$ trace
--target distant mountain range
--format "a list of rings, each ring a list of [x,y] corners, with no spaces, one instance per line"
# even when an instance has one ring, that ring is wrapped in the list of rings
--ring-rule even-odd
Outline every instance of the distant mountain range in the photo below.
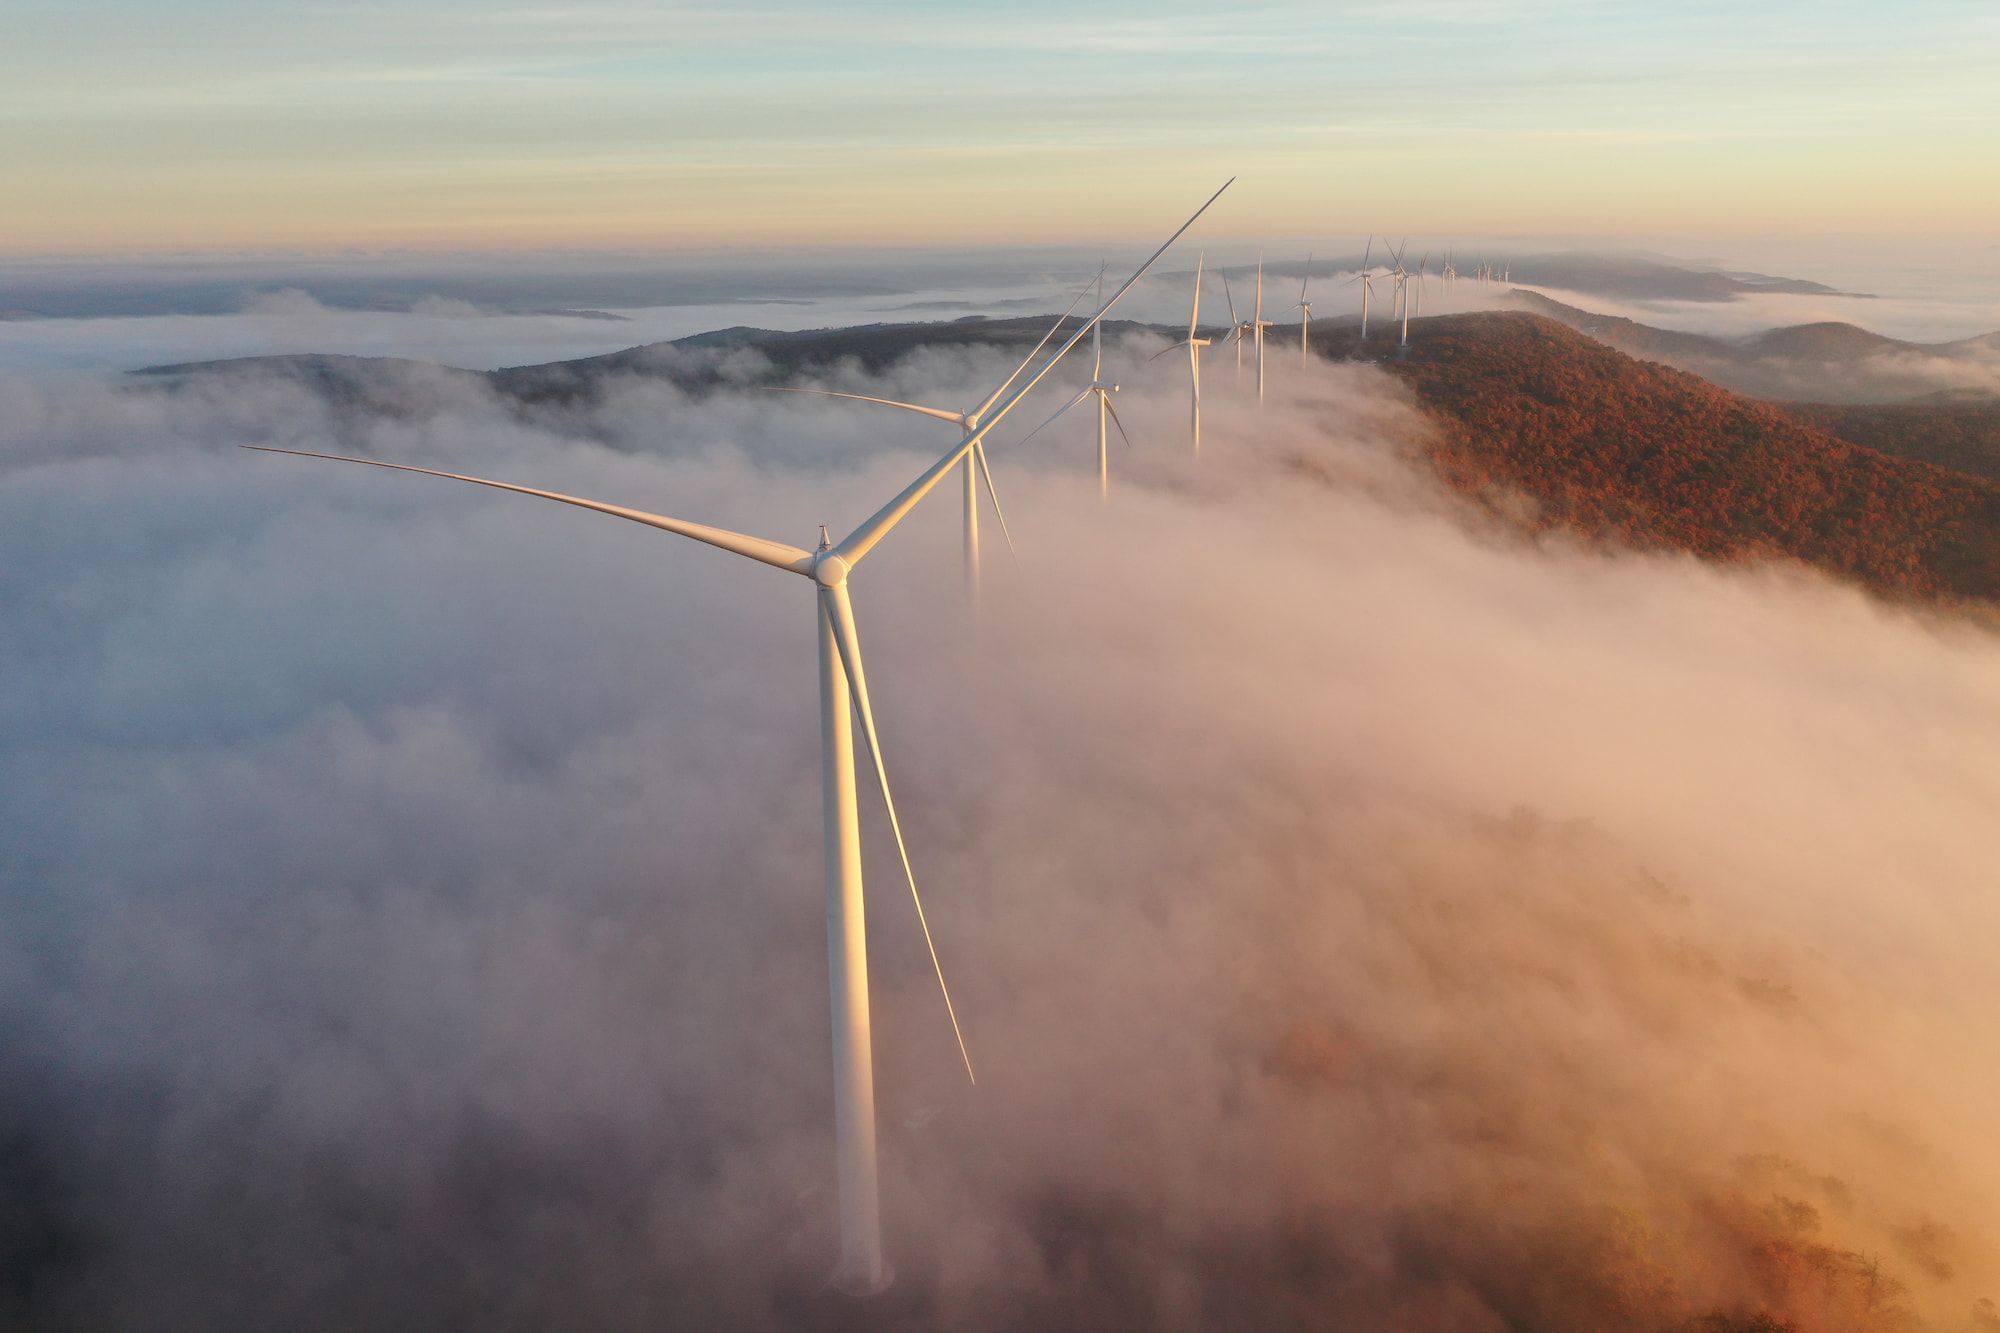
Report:
[[[1520,308],[1552,318],[1629,354],[1686,369],[1729,389],[1763,398],[1856,403],[1944,397],[1984,397],[2000,394],[2000,332],[1936,344],[1902,341],[1842,322],[1823,322],[1777,328],[1739,339],[1660,329],[1625,318],[1586,311],[1533,292],[1516,290],[1507,299]]]
[[[1313,339],[1322,356],[1373,360],[1404,385],[1436,426],[1425,455],[1447,484],[1503,521],[1536,532],[1564,531],[1594,542],[1682,551],[1713,560],[1795,559],[1894,598],[2000,602],[2000,487],[1987,456],[1973,445],[1939,446],[1918,417],[1899,422],[1836,406],[1761,403],[1680,370],[1636,358],[1545,314],[1484,312],[1415,319],[1409,353],[1399,358],[1384,326],[1364,344],[1353,321],[1315,321]],[[593,401],[616,380],[656,375],[698,392],[726,385],[777,384],[851,362],[878,371],[922,348],[1025,345],[1040,337],[1049,321],[1040,317],[780,332],[739,328],[583,359],[479,373],[362,357],[280,357],[153,368],[150,376],[274,375],[300,382],[344,409],[403,415],[431,412],[462,387],[488,385],[529,409]],[[1867,357],[1875,343],[1809,327],[1767,335],[1758,346],[1791,354],[1801,347]],[[1631,325],[1633,340],[1690,338]],[[1144,326],[1114,322],[1106,331],[1114,338]],[[733,349],[755,349],[757,359],[733,363]]]
[[[1686,266],[1651,258],[1580,251],[1568,251],[1527,255],[1506,259],[1491,253],[1486,258],[1506,269],[1509,284],[1525,284],[1618,299],[1720,302],[1768,293],[1857,296],[1816,282],[1755,273]],[[1380,268],[1386,257],[1380,246],[1372,250],[1315,262],[1310,271],[1319,280],[1358,272],[1366,262]],[[1443,252],[1434,248],[1425,254],[1413,246],[1405,251],[1402,262],[1414,273],[1422,262],[1433,277],[1441,271]],[[1265,264],[1266,285],[1275,280],[1297,281],[1308,272],[1303,262],[1285,261]],[[1469,283],[1477,257],[1463,251],[1454,256],[1461,283]],[[1222,267],[1234,280],[1251,278],[1252,267]],[[1192,270],[1167,276],[1192,281]]]
[[[762,260],[728,251],[708,256],[354,256],[335,259],[65,263],[0,262],[0,320],[235,314],[284,293],[300,293],[331,309],[419,313],[438,300],[470,306],[484,313],[612,318],[612,310],[690,305],[811,304],[816,301],[905,298],[904,311],[1009,311],[1044,306],[1045,274],[1074,280],[1089,271],[1074,252],[1047,250],[772,256]],[[1571,251],[1488,257],[1508,270],[1510,281],[1609,298],[1721,302],[1761,293],[1842,294],[1818,282],[1676,262],[1663,257]],[[1320,280],[1361,267],[1364,252],[1320,259],[1311,268]],[[1297,282],[1307,266],[1297,258],[1271,262],[1267,278]],[[939,297],[970,286],[985,289],[1021,288],[1015,299]],[[1469,275],[1478,257],[1463,249],[1455,256],[1460,271]],[[1209,265],[1211,273],[1226,267],[1234,279],[1248,280],[1251,266]],[[1423,242],[1414,242],[1405,259],[1413,270],[1423,258]],[[1432,247],[1428,271],[1440,272],[1444,250]],[[1192,274],[1167,272],[1161,276],[1177,285]],[[1378,244],[1371,257],[1379,265],[1385,253]]]

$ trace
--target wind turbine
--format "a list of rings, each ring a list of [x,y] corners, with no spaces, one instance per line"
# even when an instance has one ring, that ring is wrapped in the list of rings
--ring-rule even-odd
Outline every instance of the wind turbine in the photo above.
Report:
[[[1257,396],[1259,404],[1263,403],[1265,391],[1265,360],[1264,356],[1265,330],[1274,326],[1271,322],[1263,321],[1261,315],[1264,261],[1260,253],[1257,271],[1257,280],[1252,325],[1255,343],[1255,361]]]
[[[977,407],[959,412],[896,400],[817,388],[774,387],[771,391],[838,398],[897,408],[957,424],[968,436],[976,431],[984,416],[1032,363],[1092,287],[1086,284],[1014,372]],[[981,481],[1010,551],[1015,549],[998,499],[983,441],[976,443],[961,466],[963,474],[964,560],[968,592],[976,601],[979,591],[981,561],[978,488]]]
[[[1353,277],[1348,280],[1348,285],[1358,282],[1361,286],[1362,300],[1360,339],[1364,342],[1367,336],[1372,294],[1372,280],[1373,276],[1371,264],[1373,237],[1371,233],[1364,254],[1364,263],[1360,271]]]
[[[1312,256],[1310,251],[1301,285],[1301,299],[1294,308],[1301,310],[1301,358],[1302,366],[1307,364],[1309,354],[1308,341],[1308,331],[1312,316],[1312,308],[1307,296],[1307,285],[1309,281]]]
[[[1407,237],[1396,252],[1396,307],[1402,313],[1402,338],[1396,342],[1396,351],[1403,352],[1410,350],[1410,271],[1402,265],[1402,257],[1411,244]]]
[[[1408,343],[1408,327],[1410,315],[1409,272],[1404,266],[1403,255],[1407,248],[1407,237],[1401,247],[1392,251],[1393,267],[1391,274],[1395,281],[1395,300],[1394,307],[1401,321],[1401,332],[1398,348],[1406,351]]]
[[[1205,252],[1198,260],[1188,334],[1184,342],[1173,344],[1154,355],[1153,359],[1182,347],[1188,348],[1191,376],[1191,434],[1194,452],[1198,455],[1200,450],[1200,370],[1202,349],[1212,345],[1212,339],[1197,336],[1200,293]]]
[[[1243,346],[1251,323],[1238,319],[1233,303],[1233,294],[1229,285],[1227,270],[1223,269],[1222,274],[1230,320],[1230,329],[1224,337],[1235,344],[1237,377],[1239,384],[1243,365]]]
[[[816,589],[815,632],[819,668],[825,876],[841,1255],[833,1281],[849,1293],[871,1293],[886,1287],[893,1274],[882,1255],[863,883],[856,794],[853,724],[857,714],[867,750],[968,1076],[973,1071],[931,938],[890,791],[871,705],[848,586],[850,577],[870,552],[1053,368],[1221,194],[1234,178],[1208,200],[1037,370],[967,436],[837,544],[823,530],[814,550],[627,507],[503,482],[372,460],[258,446],[259,451],[326,459],[440,477],[563,503],[675,533],[811,580]]]
[[[1089,398],[1095,397],[1097,404],[1097,458],[1101,500],[1108,501],[1108,442],[1107,423],[1115,424],[1128,448],[1131,444],[1129,436],[1111,405],[1111,395],[1119,392],[1120,385],[1105,380],[1102,374],[1101,325],[1092,327],[1093,351],[1092,381],[1049,417],[1022,438],[1022,444],[1057,420],[1073,407]]]

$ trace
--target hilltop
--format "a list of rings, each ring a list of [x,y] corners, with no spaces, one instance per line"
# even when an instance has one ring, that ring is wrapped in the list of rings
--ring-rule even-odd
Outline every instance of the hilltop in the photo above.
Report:
[[[1398,359],[1386,328],[1363,344],[1352,321],[1315,321],[1315,348],[1323,356],[1377,360],[1436,424],[1426,457],[1451,488],[1535,532],[1565,531],[1595,541],[1686,552],[1711,560],[1794,559],[1896,598],[2000,601],[2000,484],[1975,443],[1930,449],[1931,457],[1898,457],[1836,434],[1889,436],[1899,422],[1829,405],[1778,405],[1755,401],[1672,367],[1639,360],[1548,317],[1512,311],[1415,319],[1410,354]],[[408,414],[468,383],[482,381],[528,409],[595,400],[610,383],[630,377],[667,378],[697,393],[726,385],[777,384],[852,362],[877,372],[918,351],[995,345],[1024,350],[1048,329],[1048,317],[877,325],[797,332],[735,328],[589,358],[475,374],[401,362],[335,357],[274,358],[162,368],[183,379],[199,374],[274,374],[315,388],[336,403]],[[1108,332],[1117,337],[1146,327],[1118,322]],[[1900,427],[1921,436],[1922,418],[1913,416]],[[732,364],[736,349],[757,355]],[[2000,405],[1987,427],[2000,431]]]
[[[876,373],[921,349],[1008,347],[1024,352],[1050,330],[1052,315],[1004,319],[967,318],[948,322],[913,322],[798,331],[776,331],[737,327],[587,358],[497,370],[489,376],[496,389],[528,402],[593,400],[608,380],[627,375],[662,376],[694,389],[714,387],[726,381],[729,368],[712,358],[690,357],[690,352],[752,348],[770,363],[768,374],[759,366],[759,377],[771,383],[853,362]],[[1125,321],[1106,321],[1106,337],[1120,336],[1149,327]]]
[[[1874,403],[1944,395],[1956,399],[2000,397],[2000,333],[1938,343],[1918,343],[1888,337],[1851,324],[1828,321],[1772,329],[1739,339],[1661,329],[1626,318],[1583,310],[1532,291],[1514,290],[1507,295],[1510,303],[1563,324],[1633,356],[1665,362],[1740,393],[1777,400],[1846,403]]]
[[[1787,410],[1731,393],[1687,372],[1636,360],[1543,316],[1509,312],[1485,312],[1414,320],[1408,357],[1395,359],[1388,338],[1362,345],[1351,330],[1333,330],[1321,344],[1326,355],[1390,355],[1381,366],[1407,387],[1440,426],[1426,452],[1447,484],[1538,531],[1561,530],[1634,547],[1684,551],[1709,559],[1793,558],[1897,598],[2000,599],[2000,483],[1922,461],[1891,456],[1842,440]],[[1514,497],[1531,499],[1533,512],[1520,518]]]

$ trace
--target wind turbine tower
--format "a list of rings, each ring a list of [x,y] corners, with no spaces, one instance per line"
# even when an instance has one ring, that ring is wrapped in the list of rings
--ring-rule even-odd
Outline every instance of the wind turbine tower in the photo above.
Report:
[[[1275,325],[1260,318],[1263,292],[1263,256],[1259,256],[1256,291],[1252,324],[1254,332],[1257,399],[1260,404],[1265,400],[1265,331]]]

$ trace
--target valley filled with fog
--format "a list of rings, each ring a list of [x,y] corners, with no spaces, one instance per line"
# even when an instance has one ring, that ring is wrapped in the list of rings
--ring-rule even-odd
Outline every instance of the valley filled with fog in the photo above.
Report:
[[[1029,403],[991,447],[1019,558],[992,544],[978,613],[963,593],[955,496],[940,492],[855,579],[889,770],[981,1081],[967,1088],[873,797],[864,797],[888,1244],[900,1282],[880,1321],[914,1327],[1276,1326],[1335,1308],[1355,1327],[1642,1327],[1775,1308],[1831,1328],[1976,1327],[2000,1292],[2000,1158],[1993,1147],[2000,716],[2000,641],[1988,621],[1881,601],[1793,565],[1728,566],[1520,537],[1444,491],[1414,459],[1430,425],[1378,367],[1277,359],[1263,408],[1212,353],[1202,457],[1188,454],[1184,366],[1143,333],[1110,344],[1130,450],[1115,442],[1105,505],[1083,412],[1018,445],[1065,389]],[[762,392],[757,351],[687,350],[719,379],[711,393],[633,374],[589,402],[521,404],[469,379],[407,371],[391,409],[329,400],[282,376],[171,379],[14,372],[0,388],[0,822],[7,830],[0,1132],[14,1252],[40,1257],[8,1291],[10,1314],[96,1327],[770,1326],[814,1309],[831,1243],[824,921],[810,599],[792,579],[655,531],[442,481],[243,452],[242,443],[360,454],[594,496],[801,544],[853,525],[951,443],[944,424]],[[503,353],[484,330],[555,318],[294,308],[215,319],[300,321],[468,366]],[[839,386],[946,405],[975,402],[1013,367],[1004,354],[940,348]],[[549,354],[556,335],[536,324],[504,356]],[[1132,315],[1173,319],[1164,283]]]

